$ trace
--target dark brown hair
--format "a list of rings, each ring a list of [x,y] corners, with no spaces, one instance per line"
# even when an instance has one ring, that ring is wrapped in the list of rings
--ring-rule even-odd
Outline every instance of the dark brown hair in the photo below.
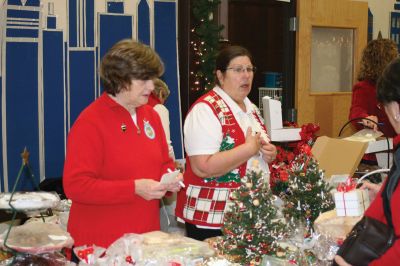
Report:
[[[389,103],[395,101],[400,103],[400,58],[396,58],[385,68],[381,76],[377,82],[377,95],[378,101],[384,104]]]
[[[237,57],[242,56],[247,56],[250,60],[253,65],[253,59],[251,54],[246,48],[239,46],[227,46],[218,53],[216,60],[216,64],[215,71],[219,70],[223,73],[225,73],[227,68],[232,60]],[[217,84],[220,85],[218,79],[219,78],[215,78]]]
[[[125,39],[118,42],[106,53],[102,59],[100,67],[100,78],[105,91],[114,96],[129,85],[132,79],[143,80],[147,80],[156,78],[162,75],[164,71],[164,66],[159,56],[153,49],[146,45],[129,39]]]
[[[388,63],[398,56],[397,46],[395,42],[389,39],[384,39],[378,38],[378,39],[370,41],[364,49],[362,55],[360,63],[360,67],[357,78],[358,81],[365,80],[371,81],[375,83]]]

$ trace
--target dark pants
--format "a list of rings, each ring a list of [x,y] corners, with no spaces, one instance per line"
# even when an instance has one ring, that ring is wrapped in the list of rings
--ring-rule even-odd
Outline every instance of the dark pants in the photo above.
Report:
[[[185,224],[186,232],[187,237],[202,241],[208,238],[219,236],[223,235],[222,234],[222,231],[219,229],[207,229],[199,228],[192,224],[190,224],[186,222]]]

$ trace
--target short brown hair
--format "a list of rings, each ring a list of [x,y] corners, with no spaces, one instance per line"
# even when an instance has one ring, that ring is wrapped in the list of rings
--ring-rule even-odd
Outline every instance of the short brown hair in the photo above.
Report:
[[[365,80],[371,81],[375,83],[378,79],[382,73],[384,69],[392,60],[398,56],[398,52],[396,43],[390,39],[386,39],[378,38],[378,39],[370,41],[364,49],[362,55],[360,63],[360,67],[357,78],[358,81]]]
[[[130,39],[126,39],[118,42],[106,53],[102,59],[100,67],[100,78],[105,91],[114,96],[130,84],[132,79],[143,80],[147,80],[156,78],[162,75],[164,71],[164,66],[158,54],[153,49],[146,45]]]
[[[168,97],[170,93],[170,91],[166,83],[160,79],[158,78],[157,78],[153,80],[154,84],[154,88],[153,93],[157,98],[162,98],[162,100],[166,100]]]

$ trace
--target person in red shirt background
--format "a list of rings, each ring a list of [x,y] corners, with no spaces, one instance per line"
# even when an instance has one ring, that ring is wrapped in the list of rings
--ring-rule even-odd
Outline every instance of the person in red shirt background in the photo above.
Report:
[[[396,43],[389,39],[382,39],[379,34],[378,39],[370,41],[364,49],[363,51],[357,78],[358,82],[353,86],[352,93],[352,99],[349,116],[349,120],[357,118],[368,118],[380,124],[379,127],[374,123],[368,120],[355,120],[352,123],[358,131],[365,127],[376,130],[382,130],[383,135],[393,139],[396,135],[396,133],[389,121],[387,116],[377,99],[376,90],[376,83],[385,67],[394,59],[398,56],[398,52]],[[374,154],[364,156],[363,162],[369,164],[376,164],[376,159]],[[394,139],[394,145],[398,143],[398,139]]]

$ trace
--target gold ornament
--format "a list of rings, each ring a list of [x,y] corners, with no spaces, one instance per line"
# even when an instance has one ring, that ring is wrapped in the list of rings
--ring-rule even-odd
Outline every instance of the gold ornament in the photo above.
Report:
[[[23,165],[27,165],[29,162],[29,157],[30,153],[28,151],[26,147],[25,147],[23,151],[23,153],[21,153],[22,161],[23,161]]]
[[[253,202],[254,207],[255,206],[259,206],[260,204],[259,200],[258,199],[254,199]]]

